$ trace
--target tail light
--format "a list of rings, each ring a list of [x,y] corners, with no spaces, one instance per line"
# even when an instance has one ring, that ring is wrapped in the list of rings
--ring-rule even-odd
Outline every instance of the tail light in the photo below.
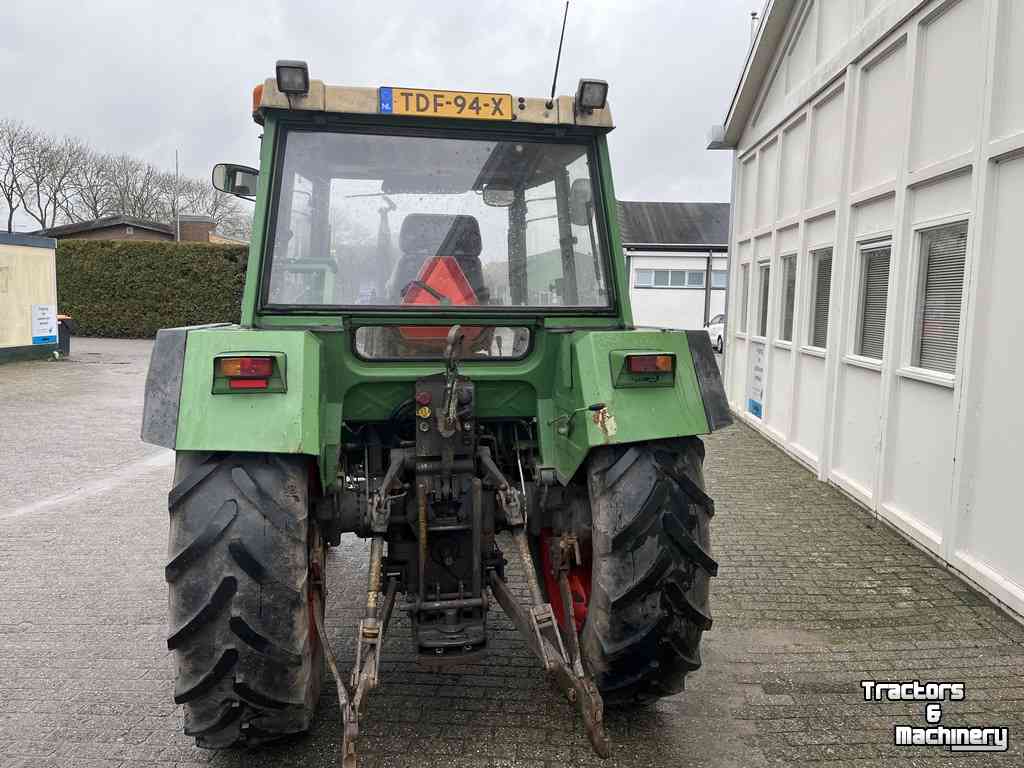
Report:
[[[230,378],[269,378],[273,370],[273,357],[223,357],[218,360],[221,375]]]
[[[637,374],[652,373],[673,373],[675,368],[675,354],[632,354],[626,356],[626,368],[628,372]]]
[[[240,356],[228,355],[215,358],[213,390],[215,394],[233,391],[261,391],[280,392],[284,391],[284,376],[283,355],[262,355],[258,356],[248,355]],[[281,357],[280,362],[275,358]]]

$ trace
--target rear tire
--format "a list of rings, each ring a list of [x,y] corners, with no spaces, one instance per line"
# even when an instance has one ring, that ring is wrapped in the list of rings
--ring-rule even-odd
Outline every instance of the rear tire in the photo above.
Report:
[[[708,600],[710,577],[717,575],[717,564],[711,557],[709,524],[714,504],[703,492],[703,443],[696,437],[600,448],[592,454],[588,466],[593,532],[591,598],[580,642],[606,703],[640,703],[681,692],[686,675],[702,666],[700,644],[703,632],[712,626]]]
[[[724,351],[724,341],[722,336],[718,336],[717,340],[716,351],[721,355]]]
[[[312,610],[323,611],[317,590],[311,591],[308,576],[312,530],[308,518],[308,476],[305,458],[255,454],[177,454],[174,485],[167,499],[170,516],[169,561],[164,572],[170,591],[168,648],[174,651],[176,663],[175,702],[184,705],[184,730],[202,747],[215,749],[256,744],[309,729],[315,712],[322,673],[322,655],[315,629],[311,627]]]

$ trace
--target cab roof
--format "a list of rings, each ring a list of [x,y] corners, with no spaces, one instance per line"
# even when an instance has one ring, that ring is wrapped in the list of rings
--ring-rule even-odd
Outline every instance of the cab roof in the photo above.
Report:
[[[253,93],[253,118],[262,124],[264,110],[283,110],[363,115],[383,115],[380,109],[381,100],[379,88],[326,85],[322,80],[310,80],[307,94],[288,96],[280,91],[275,78],[269,78],[261,85],[256,86]],[[614,127],[608,103],[603,108],[577,114],[572,96],[561,96],[551,99],[512,95],[512,115],[510,121],[492,120],[472,120],[473,123],[507,124],[512,121],[531,124],[584,126],[609,131]],[[413,119],[427,123],[438,118],[432,117],[414,117]]]

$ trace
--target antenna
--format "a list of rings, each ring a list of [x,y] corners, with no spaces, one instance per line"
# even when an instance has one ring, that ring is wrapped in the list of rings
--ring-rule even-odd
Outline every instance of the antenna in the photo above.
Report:
[[[566,0],[565,10],[563,17],[563,21],[556,60],[550,98],[554,99],[556,90],[557,80],[563,41],[569,5],[569,0]]]

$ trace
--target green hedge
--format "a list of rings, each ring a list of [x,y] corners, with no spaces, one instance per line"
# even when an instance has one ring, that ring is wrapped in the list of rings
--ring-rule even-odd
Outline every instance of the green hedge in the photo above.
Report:
[[[64,240],[57,243],[56,260],[59,312],[73,316],[77,335],[129,338],[152,338],[160,328],[223,322],[238,322],[248,248],[244,246],[193,243],[87,240]]]

